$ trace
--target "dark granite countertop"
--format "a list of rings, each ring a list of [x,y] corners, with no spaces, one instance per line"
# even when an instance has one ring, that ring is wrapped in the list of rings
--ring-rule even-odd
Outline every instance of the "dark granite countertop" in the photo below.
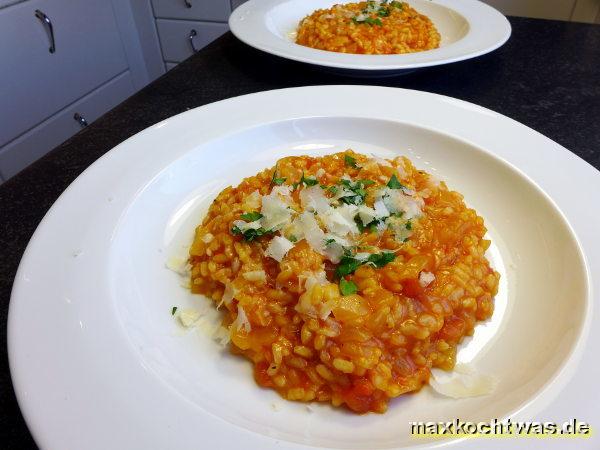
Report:
[[[247,47],[228,33],[130,98],[40,160],[0,187],[0,236],[2,260],[0,266],[0,333],[2,337],[0,369],[0,446],[5,449],[36,448],[17,406],[10,379],[6,346],[6,324],[11,287],[18,265],[29,239],[45,213],[66,187],[89,165],[120,142],[155,123],[185,110],[230,97],[260,91],[295,86],[325,84],[369,84],[408,88],[443,94],[479,104],[526,124],[561,144],[594,166],[600,169],[600,26],[533,19],[509,18],[514,32],[506,45],[492,53],[473,60],[421,70],[400,77],[380,79],[353,79],[327,73],[318,69],[265,54]]]

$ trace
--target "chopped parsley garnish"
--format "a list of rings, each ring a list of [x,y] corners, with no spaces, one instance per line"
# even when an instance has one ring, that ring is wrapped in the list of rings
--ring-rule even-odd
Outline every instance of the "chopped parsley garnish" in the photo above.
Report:
[[[382,7],[377,11],[377,15],[381,17],[388,17],[390,14],[391,13],[389,9],[387,8]]]
[[[340,291],[343,296],[351,295],[356,293],[358,289],[357,285],[352,281],[348,281],[343,278],[341,278],[339,284]]]
[[[407,221],[405,226],[407,230],[412,230],[412,222],[409,220]]]
[[[175,315],[176,311],[177,311],[178,307],[174,306],[173,308],[172,306],[171,313],[173,315]]]
[[[390,6],[397,8],[401,10],[405,7],[404,6],[403,2],[395,1],[395,0],[391,2],[390,1]]]
[[[392,251],[384,251],[377,254],[371,254],[367,259],[358,259],[352,256],[346,255],[342,257],[338,266],[336,269],[335,273],[337,277],[342,278],[355,272],[362,264],[371,264],[377,268],[381,268],[394,260],[396,256]]]
[[[277,177],[277,167],[276,167],[273,173],[271,184],[276,185],[282,185],[286,180],[286,178],[284,177]]]
[[[289,241],[293,243],[297,242],[298,240],[298,238],[294,235],[290,235],[288,238]]]
[[[377,226],[385,221],[385,218],[377,218],[366,224],[365,225],[359,215],[357,215],[354,220],[357,225],[358,228],[360,233],[368,229],[371,233],[376,232],[377,230]]]
[[[401,189],[405,187],[406,186],[402,185],[398,179],[394,173],[387,184],[388,187],[392,189]]]
[[[261,236],[274,232],[271,230],[266,230],[261,227],[257,229],[248,229],[242,232],[239,227],[233,226],[231,230],[232,234],[237,235],[242,235],[245,241],[250,242]]]
[[[313,177],[307,178],[304,176],[304,172],[303,172],[300,180],[299,181],[292,184],[294,190],[299,186],[303,184],[307,186],[313,186],[319,183],[317,179]]]
[[[345,166],[348,167],[354,168],[355,169],[359,169],[358,165],[357,167],[356,159],[353,157],[347,154],[344,157]]]
[[[352,21],[356,24],[367,24],[371,26],[375,25],[382,26],[382,21],[378,18],[367,17],[362,20],[360,20],[353,16]]]
[[[331,238],[329,238],[324,240],[324,244],[327,246],[331,244],[336,242],[335,239]]]
[[[340,179],[338,184],[346,188],[348,192],[343,196],[338,199],[343,203],[350,204],[359,205],[364,203],[366,195],[365,187],[374,183],[370,180],[358,180],[354,182],[350,180],[346,179]]]
[[[367,263],[372,263],[375,267],[379,268],[383,267],[394,260],[396,256],[393,252],[389,251],[385,251],[377,254],[372,254],[367,258]]]
[[[333,195],[337,194],[338,190],[338,187],[334,186],[331,186],[327,188],[327,191],[331,193]]]
[[[244,220],[248,222],[253,222],[263,217],[264,216],[260,213],[256,212],[251,212],[243,214],[240,217]]]
[[[339,264],[335,272],[337,277],[341,278],[347,275],[354,273],[363,263],[363,261],[357,259],[350,256],[343,256],[341,259]]]

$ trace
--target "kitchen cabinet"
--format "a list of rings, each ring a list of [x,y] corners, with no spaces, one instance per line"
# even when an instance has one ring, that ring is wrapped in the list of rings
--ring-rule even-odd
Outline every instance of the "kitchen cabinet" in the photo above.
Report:
[[[6,180],[80,130],[82,125],[88,124],[132,94],[136,88],[132,80],[132,64],[126,53],[112,1],[102,0],[73,1],[69,0],[28,0],[4,4],[0,11],[0,54],[3,58],[3,67],[0,74],[0,175]],[[79,113],[79,122],[72,117]]]

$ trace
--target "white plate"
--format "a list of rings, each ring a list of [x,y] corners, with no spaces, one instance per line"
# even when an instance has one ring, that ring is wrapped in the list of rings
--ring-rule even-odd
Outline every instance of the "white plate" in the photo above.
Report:
[[[481,2],[474,0],[410,0],[409,4],[418,11],[430,17],[441,35],[441,43],[438,49],[407,54],[393,55],[367,55],[347,54],[314,49],[296,44],[294,34],[301,19],[320,8],[329,8],[338,2],[334,0],[250,0],[237,8],[230,17],[229,22],[230,29],[235,36],[250,46],[281,57],[316,65],[347,70],[375,72],[379,75],[424,67],[450,63],[476,57],[492,51],[504,44],[510,36],[511,28],[507,19],[495,9]]]
[[[572,153],[534,131],[494,112],[454,99],[416,91],[371,87],[329,86],[272,91],[230,99],[190,111],[164,121],[127,140],[92,165],[63,193],[39,226],[26,251],[17,274],[10,306],[8,330],[10,365],[17,397],[27,422],[40,447],[50,449],[140,449],[189,448],[260,449],[322,447],[369,449],[433,445],[429,440],[410,438],[408,421],[420,420],[516,418],[561,421],[575,418],[597,424],[600,420],[597,384],[600,372],[592,343],[600,341],[600,324],[592,312],[591,288],[600,293],[600,248],[597,235],[600,219],[592,195],[600,190],[600,174]],[[491,396],[453,401],[434,394],[430,389],[392,401],[387,414],[359,416],[315,404],[310,413],[303,404],[283,401],[272,391],[256,387],[247,361],[229,355],[202,332],[183,332],[169,313],[172,306],[202,308],[207,303],[179,287],[177,275],[165,269],[165,261],[189,242],[191,230],[214,195],[223,187],[274,163],[278,157],[290,154],[322,154],[350,147],[383,155],[406,154],[419,166],[434,173],[465,194],[467,201],[485,217],[494,245],[489,256],[503,277],[492,320],[477,327],[476,335],[462,345],[459,360],[473,362],[480,371],[495,374],[501,383]],[[527,445],[548,448],[564,441],[531,439]],[[506,440],[486,440],[486,448],[500,448]],[[461,448],[479,448],[480,440],[464,441]],[[596,439],[578,441],[580,448],[596,446]],[[588,271],[579,245],[586,253]]]

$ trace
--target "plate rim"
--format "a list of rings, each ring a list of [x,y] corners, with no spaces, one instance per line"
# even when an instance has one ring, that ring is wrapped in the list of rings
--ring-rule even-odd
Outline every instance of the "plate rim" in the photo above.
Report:
[[[32,405],[28,401],[20,382],[14,378],[17,367],[21,362],[17,350],[19,329],[16,322],[15,304],[26,300],[17,300],[23,295],[18,291],[25,289],[21,277],[25,265],[30,259],[30,249],[42,236],[43,229],[61,204],[65,202],[66,195],[76,189],[81,188],[89,174],[103,165],[117,154],[114,150],[119,148],[122,155],[125,146],[135,143],[139,135],[150,133],[166,124],[181,120],[182,116],[190,117],[201,111],[205,114],[216,105],[230,105],[251,97],[260,101],[261,96],[277,94],[291,95],[301,91],[305,96],[307,91],[312,91],[319,95],[323,95],[323,90],[332,96],[339,95],[345,89],[362,89],[386,91],[387,95],[405,95],[433,99],[472,113],[485,115],[499,120],[508,121],[513,126],[520,128],[538,139],[541,138],[558,150],[562,157],[566,157],[577,164],[582,171],[592,169],[594,180],[600,187],[600,173],[588,163],[551,140],[520,123],[487,109],[474,104],[442,95],[404,89],[366,86],[345,86],[317,86],[293,88],[262,92],[236,97],[200,107],[169,118],[134,135],[104,155],[86,169],[61,195],[43,218],[35,231],[19,265],[11,296],[8,319],[8,339],[9,363],[15,391],[20,406],[32,434],[39,445],[45,442],[44,437],[39,435],[34,424]],[[587,270],[590,294],[590,309],[594,298],[593,284],[598,282],[593,278],[588,253],[596,249],[586,249],[573,222],[551,195],[523,170],[495,153],[490,151],[495,156],[499,157],[523,174],[541,190],[563,215],[581,248]],[[451,134],[453,136],[471,143],[487,151],[489,149],[462,135]],[[583,342],[591,332],[589,325],[584,336],[579,339]],[[600,223],[600,213],[596,213],[595,219]],[[590,315],[587,321],[590,325],[594,317]],[[449,134],[444,130],[436,129],[438,132]],[[600,256],[600,251],[594,252],[596,257]],[[240,130],[235,127],[232,132]],[[284,120],[283,116],[277,120]],[[300,446],[296,448],[307,448]]]
[[[249,21],[241,18],[251,12],[253,7],[259,14],[264,14],[269,8],[287,0],[248,0],[233,11],[228,20],[229,29],[237,39],[254,48],[286,59],[318,66],[355,71],[376,72],[395,72],[435,66],[462,61],[478,57],[494,51],[506,43],[511,36],[512,28],[507,18],[493,7],[478,0],[435,0],[436,3],[457,12],[465,18],[469,24],[470,29],[467,35],[457,41],[471,40],[473,20],[477,13],[485,12],[495,21],[495,25],[502,29],[502,34],[495,41],[476,50],[464,54],[450,55],[446,57],[439,57],[429,61],[414,61],[414,58],[428,52],[420,52],[398,55],[364,55],[344,54],[309,48],[295,45],[284,47],[257,42],[254,33],[247,29]],[[250,23],[261,31],[264,27],[259,23]],[[257,17],[250,16],[256,22]],[[333,59],[343,59],[347,61],[339,61]],[[380,58],[387,58],[383,63]],[[454,43],[445,48],[451,48]],[[444,48],[428,51],[438,51]]]

